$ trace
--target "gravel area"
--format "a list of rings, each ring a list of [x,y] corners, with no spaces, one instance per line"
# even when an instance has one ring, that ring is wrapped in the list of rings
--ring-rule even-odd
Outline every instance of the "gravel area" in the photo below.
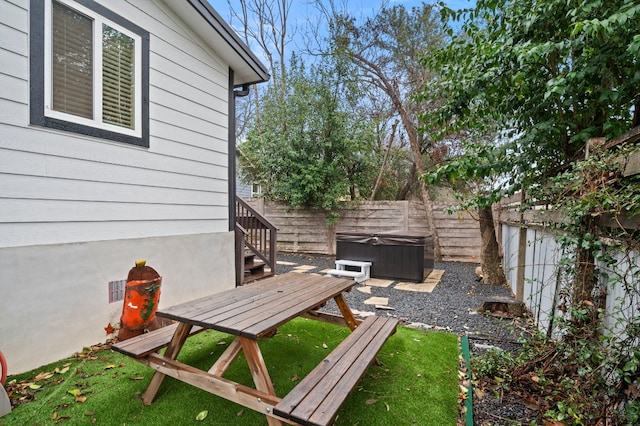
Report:
[[[358,288],[365,286],[366,282],[360,284],[345,296],[353,311],[374,312],[378,315],[391,315],[403,320],[406,325],[421,328],[446,331],[460,335],[468,335],[472,359],[492,347],[512,351],[520,348],[513,331],[518,329],[517,324],[513,319],[480,314],[477,311],[484,301],[496,296],[513,297],[509,288],[489,285],[478,282],[475,274],[476,264],[453,262],[436,262],[433,270],[443,270],[444,274],[431,293],[399,290],[395,288],[397,281],[386,287],[378,287],[370,286],[371,294],[362,293]],[[475,424],[483,426],[527,424],[533,420],[540,420],[535,411],[530,409],[515,395],[504,395],[500,400],[491,395],[480,398],[474,397],[473,419]],[[334,268],[335,257],[330,256],[278,253],[278,260],[292,264],[288,265],[278,264],[277,274],[289,272],[302,265],[310,265],[316,267],[306,271],[312,273],[319,273],[323,270]],[[375,296],[388,298],[388,311],[363,302],[368,299]],[[338,313],[336,305],[331,301],[323,309],[329,312]]]
[[[485,346],[503,340],[508,343],[513,340],[508,326],[512,324],[512,320],[477,314],[477,310],[486,299],[497,296],[512,296],[508,288],[483,284],[476,281],[475,264],[455,262],[435,262],[434,270],[445,270],[441,280],[431,293],[399,290],[395,288],[396,282],[387,287],[371,287],[371,294],[362,293],[356,288],[345,296],[351,308],[360,311],[375,311],[379,314],[384,313],[400,318],[407,324],[412,324],[417,327],[450,331],[460,335],[469,334],[478,336]],[[312,265],[317,267],[307,272],[317,273],[326,269],[333,269],[335,258],[331,256],[307,255],[279,253],[277,260],[292,263],[294,265],[278,265],[277,272],[280,274],[291,271],[301,265]],[[388,310],[377,309],[372,305],[368,305],[363,302],[374,296],[388,298]],[[337,311],[335,304],[329,304],[324,308],[330,311]],[[366,285],[365,281],[357,287]]]

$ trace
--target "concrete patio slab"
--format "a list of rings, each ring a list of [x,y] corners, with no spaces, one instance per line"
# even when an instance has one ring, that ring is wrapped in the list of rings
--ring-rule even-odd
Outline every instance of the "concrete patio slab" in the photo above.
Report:
[[[371,294],[371,290],[372,291],[370,286],[364,286],[362,287],[356,287],[357,290],[363,293],[367,294]]]
[[[436,287],[445,272],[442,270],[433,270],[425,280],[423,283],[414,283],[400,282],[393,287],[399,290],[419,292],[424,292],[431,293]]]
[[[387,280],[375,278],[369,278],[371,279],[367,280],[367,286],[383,287],[385,288],[390,286],[395,281],[391,280]]]
[[[317,268],[316,266],[310,265],[300,265],[295,267],[292,269],[296,272],[306,272]]]
[[[382,306],[384,305],[388,305],[388,302],[389,298],[387,297],[372,297],[364,301],[364,304],[371,305],[378,305]]]

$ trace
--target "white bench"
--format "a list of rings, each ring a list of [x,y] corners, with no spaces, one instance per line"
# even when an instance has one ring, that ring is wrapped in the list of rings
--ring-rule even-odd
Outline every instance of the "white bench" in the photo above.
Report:
[[[370,268],[372,263],[370,262],[357,261],[344,259],[340,259],[335,261],[336,269],[329,270],[327,273],[332,276],[341,277],[352,277],[357,282],[362,282],[370,278]],[[359,268],[359,271],[353,271],[344,269],[347,266],[355,267]]]

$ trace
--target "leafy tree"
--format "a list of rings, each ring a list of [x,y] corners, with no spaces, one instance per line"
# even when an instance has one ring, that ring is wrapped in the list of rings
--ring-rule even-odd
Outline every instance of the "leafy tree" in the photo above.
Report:
[[[561,261],[558,278],[570,277],[568,290],[559,292],[563,300],[558,309],[569,314],[554,323],[561,338],[558,346],[553,343],[550,350],[537,347],[532,358],[519,360],[518,368],[503,368],[512,377],[528,377],[523,371],[543,371],[546,381],[536,392],[554,389],[550,399],[545,394],[539,399],[554,402],[544,415],[565,424],[637,424],[640,407],[637,394],[627,390],[638,389],[638,321],[616,321],[617,336],[604,334],[601,308],[607,299],[595,263],[611,266],[618,262],[602,237],[608,230],[599,226],[601,214],[640,213],[639,183],[637,179],[622,177],[615,158],[621,151],[599,150],[585,161],[585,145],[590,138],[600,137],[611,140],[640,123],[640,3],[636,0],[478,0],[475,8],[459,12],[443,8],[443,19],[463,20],[461,34],[454,36],[450,46],[423,60],[425,65],[439,73],[437,84],[424,87],[420,99],[429,103],[446,95],[445,101],[433,112],[423,117],[426,127],[466,132],[469,142],[464,155],[449,162],[427,178],[434,182],[442,178],[485,182],[484,190],[467,203],[486,207],[503,196],[522,189],[535,199],[565,214],[567,222],[560,225],[558,241],[570,254]],[[625,285],[625,297],[609,303],[614,305],[637,302],[637,285],[626,286],[626,276],[615,283]],[[626,248],[628,259],[637,256],[637,234]],[[631,266],[629,274],[637,277],[637,267]],[[562,401],[555,402],[552,395],[563,395]]]
[[[379,103],[388,109],[380,112],[380,116],[396,117],[401,126],[397,129],[397,133],[407,139],[414,166],[408,174],[408,188],[416,177],[423,174],[426,169],[425,160],[426,148],[432,143],[428,136],[418,131],[418,115],[432,106],[424,104],[418,105],[411,98],[411,94],[423,86],[433,75],[429,70],[422,67],[419,62],[420,55],[444,46],[444,30],[433,5],[427,3],[409,10],[401,5],[381,9],[377,14],[364,20],[361,24],[353,17],[335,10],[331,11],[329,29],[331,36],[331,46],[338,54],[348,57],[356,67],[360,81],[367,87],[369,99],[375,104],[379,97],[388,101]],[[420,181],[418,187],[427,212],[427,220],[434,234],[435,255],[438,260],[440,256],[438,237],[433,216],[433,206],[424,181]],[[391,135],[396,133],[396,128],[392,127]]]
[[[567,2],[563,0],[526,0],[515,2],[503,0],[479,0],[475,9],[454,11],[442,6],[443,18],[458,20],[464,18],[461,35],[454,36],[451,45],[424,59],[425,65],[439,72],[438,84],[425,86],[421,99],[425,101],[446,97],[446,101],[433,112],[423,117],[428,125],[440,124],[447,130],[471,130],[484,135],[501,129],[503,139],[509,140],[503,163],[493,163],[493,173],[508,172],[513,178],[500,187],[507,192],[538,183],[542,179],[555,174],[583,156],[584,143],[591,137],[615,137],[639,122],[640,113],[640,76],[638,58],[640,43],[637,27],[640,20],[640,3],[629,0]]]
[[[370,191],[375,178],[369,174],[374,130],[352,113],[358,100],[356,87],[350,86],[351,79],[346,78],[350,68],[340,63],[321,62],[314,65],[307,71],[303,63],[294,56],[289,67],[288,83],[283,98],[279,92],[280,88],[271,87],[261,100],[261,116],[249,130],[246,141],[238,147],[241,153],[240,164],[246,178],[263,184],[266,198],[287,202],[291,206],[303,206],[335,212],[341,201],[348,197],[354,199],[360,196],[366,197]]]
[[[570,169],[574,162],[584,157],[585,142],[592,137],[615,137],[639,122],[640,116],[640,74],[639,70],[640,36],[637,31],[640,20],[640,4],[632,0],[589,0],[577,1],[555,0],[479,0],[475,8],[455,12],[441,4],[443,20],[463,20],[460,35],[454,35],[449,46],[424,58],[424,65],[438,73],[437,82],[424,87],[418,99],[426,103],[445,100],[422,117],[427,128],[442,128],[444,133],[466,131],[470,139],[477,141],[468,147],[467,155],[442,168],[436,176],[467,179],[475,177],[487,178],[491,183],[486,193],[478,194],[473,201],[477,206],[485,207],[502,196],[524,188],[531,191],[544,187],[548,179]],[[592,274],[577,270],[574,296],[578,300],[588,299],[593,285]],[[581,217],[581,235],[591,235],[596,220],[588,213]],[[578,265],[593,265],[593,254],[578,251]],[[552,203],[559,200],[557,193],[541,192],[537,196]],[[500,135],[494,149],[485,148],[487,137]],[[588,246],[587,242],[578,241],[579,247]]]

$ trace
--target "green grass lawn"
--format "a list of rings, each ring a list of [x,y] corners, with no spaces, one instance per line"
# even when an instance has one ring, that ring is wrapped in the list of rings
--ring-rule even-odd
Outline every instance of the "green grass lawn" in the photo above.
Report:
[[[151,369],[111,350],[103,349],[84,353],[9,379],[17,381],[13,388],[24,388],[34,399],[15,408],[12,413],[0,419],[1,426],[65,424],[70,425],[100,424],[105,425],[254,425],[267,424],[263,415],[168,377],[152,405],[146,407],[140,399],[153,373]],[[386,426],[395,425],[455,425],[458,418],[458,343],[456,335],[398,327],[398,332],[389,339],[379,354],[380,366],[372,365],[340,411],[336,425]],[[305,319],[297,319],[281,327],[275,337],[259,342],[278,395],[285,395],[333,349],[348,334],[348,329]],[[189,338],[178,359],[204,369],[208,369],[233,338],[211,330]],[[231,366],[225,377],[253,387],[252,379],[243,356]],[[208,412],[203,420],[195,419],[204,411]]]

